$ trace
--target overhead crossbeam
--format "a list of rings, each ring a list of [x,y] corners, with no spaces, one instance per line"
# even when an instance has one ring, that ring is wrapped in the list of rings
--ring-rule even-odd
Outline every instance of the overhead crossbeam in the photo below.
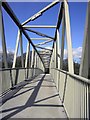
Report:
[[[24,25],[33,20],[34,20],[40,16],[46,11],[58,3],[60,0],[55,0],[55,1],[51,3],[47,6],[38,12],[34,15],[24,22],[21,24]]]
[[[50,40],[40,43],[39,43],[34,46],[44,45],[48,43],[53,41],[54,40]]]
[[[48,40],[46,41],[51,40],[53,40],[49,38],[45,38],[43,37],[41,38],[31,38],[31,40]]]
[[[38,32],[34,30],[28,29],[24,29],[26,30],[34,33],[40,36],[50,38],[50,39],[54,39],[54,38],[44,34],[40,32]]]
[[[46,57],[42,57],[43,59],[50,58],[49,56],[44,56]]]
[[[40,53],[40,57],[42,55],[52,55],[49,53]]]
[[[43,62],[39,54],[32,41],[29,37],[28,35],[23,28],[18,19],[10,7],[7,2],[2,2],[2,5],[3,7],[12,19],[22,32],[31,44],[37,53],[40,58],[42,62],[43,64]]]
[[[52,51],[46,51],[42,53],[38,53],[41,55],[46,55],[44,54],[48,55],[51,55]]]
[[[44,61],[44,64],[48,64],[50,62],[48,61]]]
[[[49,51],[53,51],[50,49],[38,46],[36,46],[37,48],[44,49]]]
[[[45,58],[42,57],[43,60],[49,60],[50,58],[51,57]]]
[[[56,26],[52,25],[27,25],[23,26],[23,28],[56,28]]]

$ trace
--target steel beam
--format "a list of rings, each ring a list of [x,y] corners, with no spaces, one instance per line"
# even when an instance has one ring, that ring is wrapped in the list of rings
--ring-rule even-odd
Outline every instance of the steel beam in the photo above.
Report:
[[[24,68],[24,64],[23,51],[23,47],[22,43],[23,45],[22,40],[22,32],[20,30],[20,46],[21,54],[21,58],[22,68]]]
[[[14,13],[10,7],[7,2],[2,2],[2,5],[3,7],[12,19],[22,32],[31,44],[37,53],[37,54],[40,58],[42,62],[43,64],[43,62],[39,54],[32,41],[29,37],[28,35],[24,30],[22,26]]]
[[[48,56],[44,55],[47,57],[42,56],[41,55],[42,59],[47,59],[45,58],[49,59],[48,58],[50,59],[50,56]]]
[[[35,46],[38,48],[43,49],[50,51],[53,51],[51,49],[45,48],[39,46]]]
[[[47,40],[48,41],[53,39],[42,37],[44,38],[29,38],[32,40]]]
[[[40,43],[36,44],[35,46],[43,45],[53,41],[54,40],[50,40]]]
[[[31,21],[32,20],[34,20],[43,14],[44,12],[52,7],[57,4],[60,0],[55,0],[55,1],[51,3],[47,6],[38,12],[34,15],[24,22],[21,24],[24,25]]]
[[[57,68],[58,67],[57,60],[57,42],[55,40],[54,45],[54,67]]]
[[[35,51],[35,62],[34,66],[36,69],[37,65],[37,55]]]
[[[32,32],[40,36],[46,37],[51,39],[55,39],[54,38],[44,34],[40,32],[38,32],[34,30],[28,29],[24,29],[30,32]]]
[[[4,27],[3,17],[1,8],[1,4],[0,7],[0,25],[1,35],[2,39],[1,37],[2,43],[3,56],[4,64],[5,68],[8,68],[7,57],[7,51],[5,38]]]
[[[48,62],[43,63],[46,65],[48,65]]]
[[[69,11],[68,4],[66,0],[64,0],[65,16],[65,20],[66,28],[66,36],[67,42],[68,56],[68,68],[70,73],[74,74],[73,58],[72,49],[71,37],[70,24]]]
[[[55,35],[55,39],[53,40],[56,40],[57,34],[57,29],[59,29],[62,21],[62,17],[64,8],[64,3],[62,1],[61,5],[58,16],[58,19],[56,27]],[[54,48],[54,41],[53,43],[53,50]],[[52,54],[51,55],[52,57]],[[50,61],[51,61],[51,60],[50,59]]]
[[[18,30],[18,33],[16,42],[16,46],[14,56],[12,68],[15,68],[16,63],[16,59],[18,51],[19,44],[20,36],[20,30]]]
[[[48,56],[44,56],[46,57],[42,57],[43,59],[47,58],[51,58]]]
[[[52,25],[26,25],[22,27],[25,29],[26,28],[56,28],[56,26]]]
[[[42,53],[39,54],[45,53],[49,53],[50,55],[52,51],[45,50],[43,51],[42,49]]]
[[[44,58],[43,61],[49,61],[50,58]]]
[[[61,6],[59,11],[57,24],[56,27],[55,35],[55,39],[56,41],[57,33],[57,28],[59,30],[62,20],[64,7],[64,3],[62,2]]]
[[[60,56],[60,38],[59,29],[57,29],[57,41],[56,39],[57,45],[57,56]],[[60,68],[60,57],[57,57],[58,67],[59,70]]]
[[[88,5],[86,19],[85,32],[83,45],[82,50],[82,56],[80,68],[80,74],[78,74],[84,77],[88,78],[88,76],[90,73],[89,74],[90,70],[89,72],[90,66],[90,55],[89,51],[90,45],[90,3],[89,1]]]
[[[28,66],[29,56],[30,46],[30,42],[28,42],[27,45],[27,49],[25,62],[25,68],[29,67]]]
[[[34,68],[35,57],[35,53],[34,49],[32,49],[32,53],[31,62],[31,67]]]
[[[64,68],[63,67],[63,63],[64,53],[64,43],[65,37],[64,39],[65,35],[65,15],[63,11],[63,15],[62,28],[62,33],[61,46],[61,54],[60,65],[60,69]]]
[[[62,21],[63,13],[64,7],[64,3],[62,2],[59,12],[58,16],[57,27],[55,28],[59,29]]]

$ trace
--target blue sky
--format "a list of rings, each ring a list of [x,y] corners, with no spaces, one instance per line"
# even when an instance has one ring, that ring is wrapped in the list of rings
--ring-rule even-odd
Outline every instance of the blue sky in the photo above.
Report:
[[[79,53],[78,50],[81,50],[82,44],[84,37],[85,20],[86,16],[87,3],[83,2],[71,2],[69,3],[70,19],[71,23],[71,28],[72,44],[74,52],[77,51],[77,53]],[[20,2],[15,3],[11,2],[9,4],[20,21],[21,23],[23,22],[30,17],[40,10],[44,7],[48,5],[50,3],[46,2],[25,2]],[[6,39],[7,49],[14,51],[15,47],[16,40],[17,36],[17,31],[18,29],[14,22],[11,19],[3,9],[4,24],[5,28],[5,33]],[[39,18],[32,22],[31,22],[27,24],[34,25],[56,25],[57,21],[58,12],[60,4],[58,4],[56,5],[47,11]],[[44,33],[50,36],[54,37],[54,33],[55,29],[32,29]],[[23,39],[24,49],[23,47],[24,53],[26,50],[27,40],[23,35]],[[37,35],[33,34],[28,32],[30,37],[38,37]],[[36,44],[38,42],[36,41],[32,41]],[[51,43],[48,45],[51,46]],[[66,46],[65,44],[65,48],[66,50]],[[40,40],[39,42],[41,42]],[[61,33],[60,34],[61,36]]]

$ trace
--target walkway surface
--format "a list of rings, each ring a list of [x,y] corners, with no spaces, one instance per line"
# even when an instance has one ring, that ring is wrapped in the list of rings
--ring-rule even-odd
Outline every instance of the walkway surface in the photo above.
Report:
[[[52,79],[50,75],[48,74],[42,74],[38,76],[31,80],[24,81],[17,86],[13,91],[9,92],[9,94],[3,99],[2,112],[2,116],[4,119],[13,118],[67,118],[67,117],[65,113],[64,109],[60,100],[58,93],[56,89],[55,84]],[[9,100],[5,101],[8,97]]]

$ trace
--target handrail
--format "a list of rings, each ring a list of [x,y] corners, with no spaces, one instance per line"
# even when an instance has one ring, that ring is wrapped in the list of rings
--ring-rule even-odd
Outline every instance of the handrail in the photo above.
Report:
[[[54,69],[64,73],[74,78],[76,78],[80,81],[90,85],[90,80],[81,76],[80,76],[73,74],[70,73],[66,71],[56,68],[52,68],[50,69]]]
[[[18,67],[16,68],[4,68],[0,69],[0,71],[13,70],[26,69],[41,69],[39,68],[34,68],[28,67],[26,68]]]

